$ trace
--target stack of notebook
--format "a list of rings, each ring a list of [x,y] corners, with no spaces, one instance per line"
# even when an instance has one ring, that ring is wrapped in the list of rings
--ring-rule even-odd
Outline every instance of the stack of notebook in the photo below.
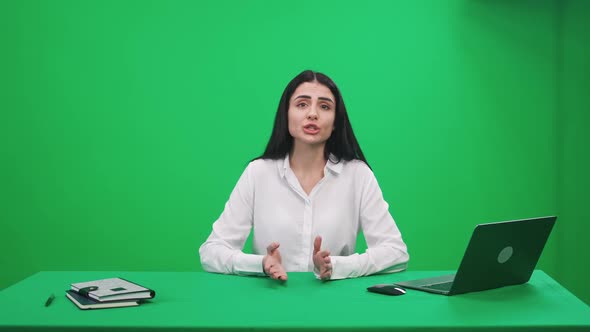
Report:
[[[155,297],[155,291],[122,278],[110,278],[86,282],[75,283],[71,284],[71,289],[66,291],[66,295],[79,309],[92,309],[137,306],[143,301]]]

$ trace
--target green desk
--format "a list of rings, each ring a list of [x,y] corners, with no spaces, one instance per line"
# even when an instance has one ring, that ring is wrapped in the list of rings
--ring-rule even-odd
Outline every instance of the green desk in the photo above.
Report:
[[[590,308],[541,271],[536,271],[528,284],[450,297],[410,290],[403,296],[386,296],[367,292],[365,288],[371,285],[444,274],[449,271],[415,271],[328,282],[317,281],[311,273],[290,273],[287,284],[281,284],[267,278],[243,277],[194,272],[40,272],[0,292],[0,331],[100,331],[141,331],[171,330],[178,331],[219,330],[309,331],[316,330],[352,331],[423,331],[490,330],[507,331],[590,331]],[[155,299],[138,307],[79,311],[63,294],[70,283],[115,276],[124,277],[157,290]],[[57,297],[49,307],[44,306],[45,301],[52,292]]]

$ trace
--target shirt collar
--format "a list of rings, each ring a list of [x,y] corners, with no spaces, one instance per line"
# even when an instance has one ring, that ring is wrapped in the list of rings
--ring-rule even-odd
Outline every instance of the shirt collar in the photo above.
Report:
[[[280,175],[281,177],[285,177],[286,170],[289,168],[290,168],[289,159],[289,154],[287,153],[284,158],[282,163],[280,162],[277,163],[279,170]]]
[[[341,173],[343,166],[343,164],[342,159],[339,163],[335,163],[331,160],[336,157],[333,157],[335,156],[331,154],[326,164],[325,169],[326,169],[336,174],[336,175]],[[277,164],[280,176],[284,177],[287,169],[290,168],[289,158],[289,154],[286,154],[281,164],[280,160]]]
[[[343,160],[339,160],[341,161],[337,163],[334,163],[330,160],[336,157],[335,156],[331,154],[326,164],[326,168],[337,175],[341,173],[343,166]]]

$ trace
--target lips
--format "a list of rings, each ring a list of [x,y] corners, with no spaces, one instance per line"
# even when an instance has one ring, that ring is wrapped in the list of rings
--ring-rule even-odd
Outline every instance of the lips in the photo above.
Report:
[[[313,135],[319,133],[320,129],[317,125],[313,124],[308,124],[303,127],[303,131],[308,134],[312,134]]]

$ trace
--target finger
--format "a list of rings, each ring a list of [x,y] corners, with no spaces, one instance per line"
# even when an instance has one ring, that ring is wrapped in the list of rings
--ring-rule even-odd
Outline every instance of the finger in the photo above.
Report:
[[[324,263],[325,263],[329,264],[331,261],[331,260],[330,256],[328,256],[324,257],[324,261],[323,259]]]
[[[277,249],[280,245],[278,242],[274,242],[270,244],[267,248],[267,252],[269,255],[273,253],[273,251]]]
[[[320,251],[321,247],[322,240],[321,236],[316,236],[315,240],[314,241],[314,255],[318,253]]]
[[[284,274],[280,269],[276,268],[275,268],[272,273],[273,280],[274,279],[278,279]]]
[[[270,269],[270,273],[276,275],[277,275],[282,273],[282,269],[278,268],[280,267],[274,266]]]
[[[279,278],[277,279],[282,280],[287,280],[287,274],[285,270],[281,268],[278,274]]]
[[[325,251],[321,251],[320,253],[321,257],[326,257],[330,256],[330,251],[326,250]]]
[[[285,272],[283,271],[278,271],[273,275],[273,279],[278,280],[283,280],[281,281],[287,280],[287,276]]]

